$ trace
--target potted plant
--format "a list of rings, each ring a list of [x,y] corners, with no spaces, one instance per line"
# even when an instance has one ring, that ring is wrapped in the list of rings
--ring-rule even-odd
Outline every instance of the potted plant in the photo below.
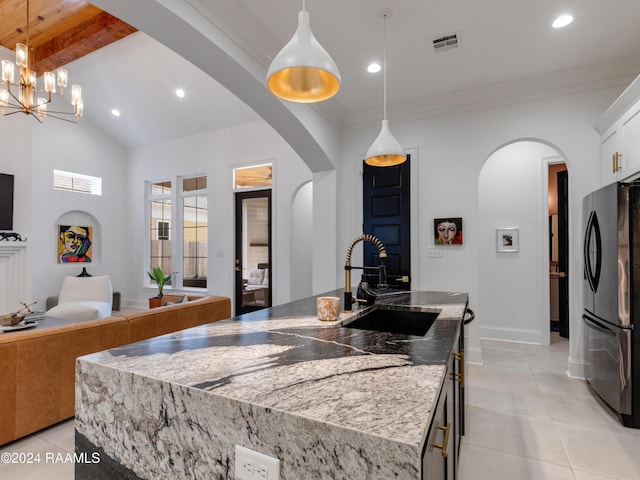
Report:
[[[156,283],[158,288],[158,293],[155,297],[149,298],[149,304],[150,308],[161,306],[161,299],[163,295],[163,288],[166,283],[171,280],[171,276],[178,272],[173,272],[166,275],[159,266],[151,269],[148,273],[150,279]]]

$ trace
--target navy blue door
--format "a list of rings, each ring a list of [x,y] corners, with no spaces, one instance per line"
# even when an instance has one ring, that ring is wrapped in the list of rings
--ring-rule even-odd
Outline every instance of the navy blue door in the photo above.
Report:
[[[387,253],[385,262],[387,273],[387,283],[394,288],[410,289],[411,274],[410,270],[411,262],[410,253],[411,249],[410,238],[410,156],[407,154],[407,161],[399,165],[391,167],[370,167],[363,162],[363,233],[375,235],[384,245]],[[377,248],[369,242],[364,242],[364,265],[377,267],[380,262]],[[365,270],[365,280],[372,286],[378,285],[378,273],[374,270]]]

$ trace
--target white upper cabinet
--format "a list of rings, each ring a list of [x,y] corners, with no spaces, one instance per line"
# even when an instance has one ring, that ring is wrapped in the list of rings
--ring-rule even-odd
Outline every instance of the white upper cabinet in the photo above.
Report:
[[[594,127],[601,135],[601,180],[604,185],[640,174],[640,77],[632,83],[600,118]]]
[[[620,177],[621,165],[621,134],[617,124],[616,124],[601,135],[601,146],[600,155],[601,165],[601,180],[604,185],[617,181]]]

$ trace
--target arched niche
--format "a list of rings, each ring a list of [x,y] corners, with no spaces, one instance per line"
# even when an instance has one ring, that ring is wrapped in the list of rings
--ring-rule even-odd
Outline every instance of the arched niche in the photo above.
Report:
[[[71,210],[60,215],[56,220],[52,226],[54,242],[51,243],[54,245],[54,255],[53,253],[54,262],[59,265],[64,265],[68,268],[82,266],[90,267],[91,266],[99,266],[102,262],[102,248],[103,238],[101,225],[97,218],[88,212],[79,210]],[[83,263],[59,263],[58,258],[59,233],[61,225],[82,226],[91,228],[91,262]]]

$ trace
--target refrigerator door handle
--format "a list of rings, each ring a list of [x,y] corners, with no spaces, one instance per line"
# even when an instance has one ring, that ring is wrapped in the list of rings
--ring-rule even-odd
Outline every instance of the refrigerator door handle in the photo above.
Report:
[[[595,211],[592,211],[589,217],[586,230],[584,244],[585,273],[591,289],[594,293],[597,292],[601,272],[602,258],[602,245],[601,234],[597,215]],[[592,242],[595,238],[595,271],[593,271],[591,250],[592,248]]]
[[[602,323],[586,314],[583,314],[583,319],[593,328],[606,335],[612,336],[616,337],[616,334],[613,330],[602,324]]]

